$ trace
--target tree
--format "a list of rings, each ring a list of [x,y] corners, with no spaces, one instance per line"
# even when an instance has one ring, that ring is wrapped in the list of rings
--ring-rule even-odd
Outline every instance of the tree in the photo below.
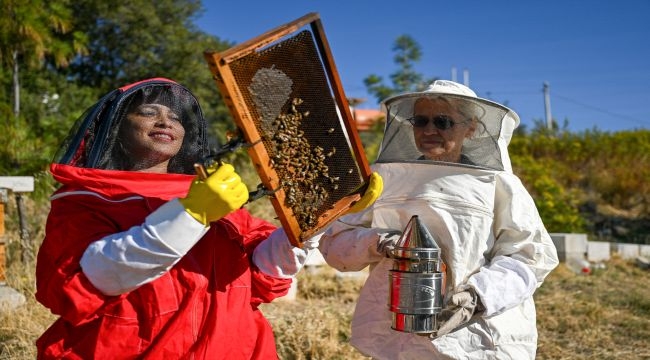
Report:
[[[415,71],[414,64],[421,60],[422,54],[420,46],[410,35],[401,35],[396,40],[392,49],[395,53],[394,60],[399,69],[390,75],[392,86],[385,85],[382,77],[377,75],[370,75],[363,80],[369,93],[375,96],[376,100],[379,102],[393,95],[410,91],[419,91],[424,89],[437,78],[427,78],[423,75]]]
[[[192,21],[202,12],[201,2],[197,0],[164,0],[153,2],[146,0],[135,0],[115,3],[98,0],[82,0],[74,3],[73,7],[75,18],[81,19],[77,26],[91,38],[88,55],[77,58],[71,65],[69,75],[77,84],[96,88],[99,94],[117,87],[149,77],[166,77],[188,86],[198,97],[210,125],[214,139],[230,125],[230,115],[221,98],[203,55],[204,51],[208,49],[219,51],[229,48],[232,44],[220,40],[199,30]]]
[[[177,79],[196,73],[197,58],[201,63],[202,74],[210,74],[202,56],[203,46],[208,45],[220,48],[227,44],[219,42],[216,38],[207,36],[198,30],[192,21],[202,10],[200,1],[163,0],[154,2],[143,0],[113,3],[96,0],[83,0],[75,2],[73,6],[75,17],[81,19],[77,25],[92,39],[89,45],[90,53],[75,60],[71,67],[71,73],[78,82],[99,88],[104,92],[119,86],[148,77],[163,76]]]
[[[0,58],[4,67],[11,69],[12,74],[13,104],[13,115],[17,123],[20,112],[20,68],[22,64],[28,69],[40,68],[45,62],[46,57],[50,57],[55,66],[67,66],[70,60],[76,55],[84,52],[85,38],[82,33],[74,32],[67,38],[61,36],[69,33],[72,27],[72,15],[67,5],[68,0],[55,0],[51,1],[33,0],[26,2],[19,2],[8,0],[0,0],[0,7],[4,16],[0,18]]]
[[[42,117],[33,116],[33,109],[41,100],[36,100],[41,94],[33,91],[34,79],[41,83],[44,76],[66,66],[73,57],[85,51],[85,38],[83,34],[73,29],[73,19],[67,0],[44,1],[40,0],[20,1],[0,0],[0,8],[3,15],[0,19],[0,59],[3,90],[0,94],[0,113],[6,124],[0,135],[0,143],[4,144],[2,151],[3,160],[0,164],[0,170],[3,175],[16,175],[33,174],[43,169],[42,162],[50,159],[45,139],[39,138]]]
[[[198,30],[193,22],[202,9],[199,1],[163,0],[155,2],[136,0],[125,3],[108,3],[98,0],[56,0],[52,1],[34,0],[20,2],[8,0],[0,0],[0,57],[3,65],[0,69],[0,114],[11,126],[0,134],[0,143],[9,144],[1,150],[0,172],[7,175],[31,175],[43,170],[76,119],[104,93],[116,87],[148,77],[168,77],[188,86],[199,98],[211,128],[214,141],[218,141],[216,134],[230,126],[229,113],[222,101],[203,55],[206,49],[223,50],[231,45]],[[9,104],[14,88],[22,90],[23,105],[18,116],[13,116]],[[11,75],[15,65],[22,69],[20,85],[11,85]],[[20,54],[16,63],[12,54]],[[20,98],[16,90],[14,99]]]

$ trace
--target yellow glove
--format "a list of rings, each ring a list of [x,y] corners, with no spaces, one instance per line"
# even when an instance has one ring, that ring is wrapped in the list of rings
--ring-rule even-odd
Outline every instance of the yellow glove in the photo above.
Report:
[[[359,212],[363,210],[369,206],[376,201],[381,194],[383,190],[383,179],[377,172],[373,172],[370,176],[369,180],[369,184],[365,192],[360,200],[353,204],[353,205],[347,212],[347,214]]]
[[[205,179],[201,181],[198,177],[194,180],[186,197],[179,200],[189,214],[197,220],[206,225],[221,218],[244,205],[248,199],[249,195],[248,189],[234,169],[232,165],[228,164],[223,164],[214,171],[207,170],[210,175]]]

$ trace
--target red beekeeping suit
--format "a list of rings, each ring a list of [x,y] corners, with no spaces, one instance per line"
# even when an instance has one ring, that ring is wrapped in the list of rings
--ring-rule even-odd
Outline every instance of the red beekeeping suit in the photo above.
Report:
[[[259,304],[270,301],[287,293],[292,280],[265,274],[252,261],[253,250],[276,229],[274,225],[251,216],[246,210],[240,209],[205,227],[186,214],[177,199],[186,195],[194,176],[185,171],[174,173],[152,173],[124,171],[91,163],[93,152],[86,148],[100,141],[102,126],[89,124],[112,116],[127,93],[149,85],[181,87],[167,79],[154,79],[121,89],[104,98],[86,114],[76,138],[68,139],[63,160],[53,163],[50,170],[56,180],[63,185],[51,196],[51,210],[47,221],[46,235],[38,254],[36,273],[37,290],[35,298],[60,318],[37,340],[38,358],[100,359],[278,359],[271,327],[258,308]],[[124,292],[109,294],[95,286],[82,264],[87,248],[98,241],[107,242],[106,257],[130,266],[136,274],[146,274],[134,286],[124,284]],[[157,248],[139,248],[129,241],[139,236],[160,239],[173,239],[176,248],[163,240],[153,243]],[[172,254],[160,257],[163,267],[140,260],[151,253]],[[192,232],[185,226],[178,226],[180,216],[184,225],[192,223],[202,230]],[[122,244],[129,244],[118,256],[110,252]],[[189,245],[182,251],[175,249],[186,241]],[[202,118],[199,110],[195,110],[196,118]],[[205,142],[201,140],[193,143],[203,146]],[[202,131],[191,135],[201,138]]]

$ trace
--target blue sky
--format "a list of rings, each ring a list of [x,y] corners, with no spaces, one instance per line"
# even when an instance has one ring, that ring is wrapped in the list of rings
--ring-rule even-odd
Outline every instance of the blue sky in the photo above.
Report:
[[[597,128],[603,131],[650,129],[650,0],[583,0],[509,1],[503,0],[409,1],[351,0],[345,1],[273,0],[220,1],[204,0],[205,13],[196,21],[201,29],[224,40],[241,43],[311,12],[319,13],[346,96],[368,99],[360,108],[379,108],[373,98],[366,93],[363,79],[372,74],[381,76],[387,81],[390,74],[398,69],[394,62],[392,47],[396,38],[405,34],[415,38],[424,54],[415,69],[426,76],[452,80],[452,68],[456,69],[456,81],[464,82],[463,71],[468,70],[470,86],[479,96],[506,104],[519,114],[523,124],[532,128],[533,119],[545,121],[543,83],[549,83],[551,115],[562,124],[567,118],[570,130],[575,131]]]

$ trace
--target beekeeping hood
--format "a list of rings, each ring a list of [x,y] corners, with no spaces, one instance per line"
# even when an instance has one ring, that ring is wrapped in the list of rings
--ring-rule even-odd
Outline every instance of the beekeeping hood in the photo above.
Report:
[[[511,164],[507,149],[514,130],[519,124],[519,117],[514,111],[497,103],[477,97],[474,91],[461,84],[445,80],[436,80],[424,91],[407,93],[388,98],[381,104],[386,116],[386,122],[384,136],[376,163],[423,161],[435,162],[428,160],[418,160],[423,156],[417,149],[413,135],[413,127],[407,119],[412,118],[415,100],[421,97],[457,99],[469,116],[475,116],[478,121],[476,130],[471,138],[465,139],[462,147],[463,163],[479,167],[512,172]]]
[[[130,160],[123,151],[125,139],[120,137],[119,129],[128,112],[142,104],[158,104],[167,106],[180,116],[185,132],[181,149],[169,162],[168,172],[177,173],[194,174],[193,163],[207,155],[206,124],[199,103],[193,94],[185,87],[171,80],[163,78],[154,78],[134,83],[114,90],[103,97],[79,118],[57,153],[54,160],[55,163],[87,168],[118,170],[127,170],[131,168]]]

